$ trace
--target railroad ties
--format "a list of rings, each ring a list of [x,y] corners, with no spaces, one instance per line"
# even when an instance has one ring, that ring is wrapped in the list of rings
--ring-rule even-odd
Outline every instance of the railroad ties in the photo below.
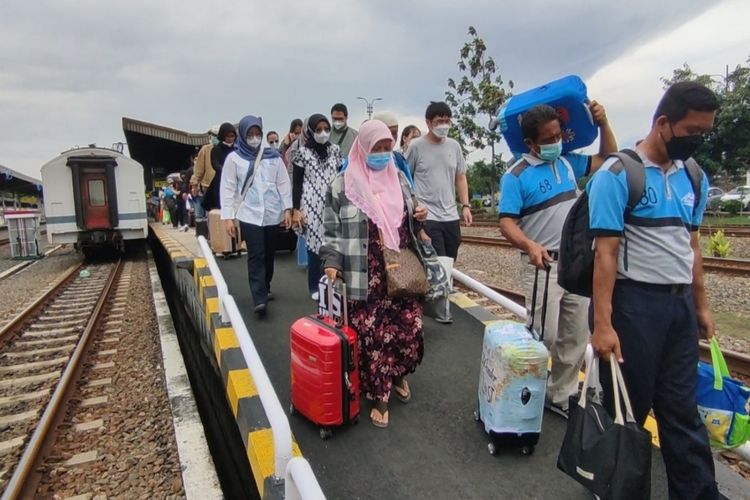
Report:
[[[89,338],[99,318],[120,267],[120,262],[85,266],[79,274],[68,273],[68,278],[62,279],[47,293],[10,323],[12,327],[4,329],[0,338],[0,428],[2,435],[0,442],[0,490],[12,498],[18,495],[28,487],[27,480],[34,470],[41,456],[41,450],[58,418],[57,411],[65,411],[65,402],[79,372]],[[111,367],[106,358],[107,352],[99,351],[96,361],[102,371]],[[115,302],[108,319],[114,332],[117,311]],[[71,457],[68,465],[85,462],[89,457]],[[92,387],[106,385],[107,377],[89,382]],[[87,404],[95,405],[105,402],[93,395]],[[86,422],[81,430],[96,428],[98,422]],[[101,341],[111,343],[117,339],[115,333]],[[127,296],[126,287],[115,299]],[[115,352],[110,346],[109,353]]]

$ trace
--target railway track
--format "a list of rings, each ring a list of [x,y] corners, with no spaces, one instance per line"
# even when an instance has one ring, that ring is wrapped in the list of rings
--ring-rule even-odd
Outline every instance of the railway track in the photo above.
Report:
[[[750,237],[750,225],[727,225],[723,226],[701,226],[700,231],[701,235],[710,235],[719,230],[723,231],[725,236],[731,237],[744,238]],[[495,219],[473,220],[471,227],[490,228],[499,228],[499,221]],[[462,227],[466,227],[465,226],[462,222]]]
[[[739,376],[747,383],[750,383],[750,355],[726,349],[722,349],[730,371]],[[492,285],[487,285],[488,287],[512,300],[520,305],[525,306],[525,298],[524,294]],[[701,341],[699,345],[701,359],[707,362],[711,362],[710,355],[710,349],[708,343]],[[500,308],[500,306],[495,307]]]
[[[46,449],[51,445],[53,430],[65,409],[67,400],[75,386],[92,335],[99,322],[115,281],[120,274],[121,264],[73,265],[38,299],[7,324],[0,332],[0,428],[3,436],[0,441],[0,490],[4,490],[2,499],[12,498],[33,494],[33,481],[29,480],[38,466]],[[87,271],[81,276],[80,270]]]
[[[705,256],[703,258],[703,267],[704,271],[716,272],[741,276],[746,276],[750,275],[750,260],[746,259],[738,259],[720,258]],[[512,247],[509,241],[503,238],[476,236],[468,236],[462,235],[462,242],[464,243],[500,247]]]

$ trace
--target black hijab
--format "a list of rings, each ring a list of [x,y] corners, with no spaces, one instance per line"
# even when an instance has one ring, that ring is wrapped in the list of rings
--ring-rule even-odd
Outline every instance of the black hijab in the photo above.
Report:
[[[317,143],[314,137],[315,131],[318,125],[321,121],[325,121],[330,129],[330,123],[326,116],[321,114],[313,114],[308,118],[306,139],[305,146],[311,149],[319,156],[321,160],[325,161],[328,156],[328,147],[330,144],[329,140],[323,144]]]
[[[227,146],[224,142],[229,133],[234,133],[236,138],[236,132],[234,127],[231,123],[225,122],[220,126],[218,134],[219,143],[211,149],[211,163],[215,171],[220,172],[226,158],[231,152],[235,150],[235,145]]]

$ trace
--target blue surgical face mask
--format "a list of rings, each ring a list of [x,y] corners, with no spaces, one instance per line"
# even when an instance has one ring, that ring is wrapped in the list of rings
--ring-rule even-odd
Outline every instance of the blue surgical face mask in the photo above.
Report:
[[[387,166],[391,159],[391,152],[385,152],[383,153],[371,153],[367,155],[367,165],[370,169],[378,171],[383,170]]]
[[[553,144],[545,144],[539,145],[540,150],[539,153],[539,157],[543,160],[553,162],[562,154],[562,139]]]

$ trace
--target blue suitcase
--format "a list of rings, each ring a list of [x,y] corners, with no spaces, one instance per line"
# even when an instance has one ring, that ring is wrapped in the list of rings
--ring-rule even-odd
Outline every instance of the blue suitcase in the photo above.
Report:
[[[474,414],[475,420],[480,421],[489,437],[488,450],[494,456],[501,447],[519,448],[524,455],[532,454],[541,432],[546,392],[548,353],[543,341],[549,280],[549,271],[547,269],[543,301],[541,334],[537,337],[533,329],[534,321],[533,313],[530,326],[512,321],[499,321],[486,325],[479,381],[478,404]],[[537,290],[538,272],[537,268],[535,285],[532,294],[532,311],[535,310]]]
[[[586,84],[577,76],[571,75],[513,96],[507,102],[499,111],[498,118],[502,134],[511,150],[517,157],[524,153],[528,153],[528,148],[523,141],[523,136],[521,128],[521,120],[525,112],[535,106],[542,104],[547,104],[555,108],[560,116],[563,135],[563,154],[585,147],[593,143],[598,134],[598,129],[587,105],[588,101]]]

